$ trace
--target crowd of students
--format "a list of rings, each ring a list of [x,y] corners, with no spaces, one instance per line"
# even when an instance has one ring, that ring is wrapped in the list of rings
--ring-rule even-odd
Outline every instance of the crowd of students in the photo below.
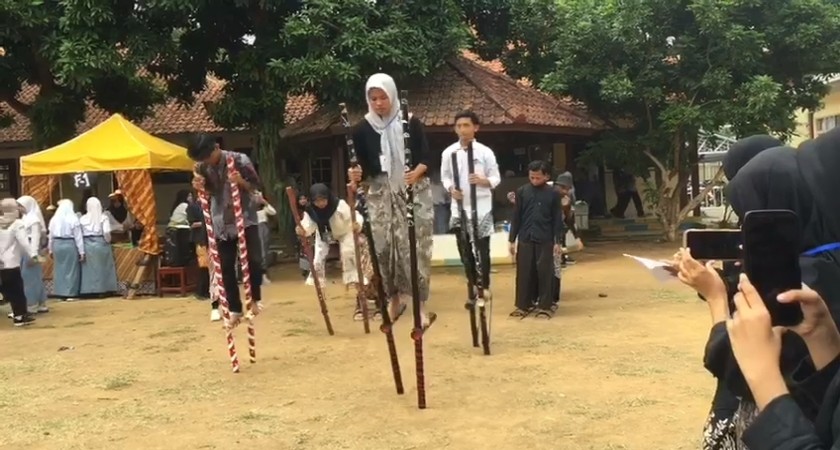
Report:
[[[738,266],[729,264],[721,271],[695,260],[687,249],[674,256],[673,264],[683,282],[693,288],[708,303],[712,324],[704,356],[705,366],[718,382],[704,433],[703,448],[711,450],[747,449],[754,450],[810,450],[840,448],[840,334],[836,325],[840,317],[840,205],[835,198],[840,182],[836,174],[840,168],[840,129],[834,129],[794,149],[769,136],[753,136],[737,142],[724,158],[724,170],[729,182],[725,190],[726,198],[739,218],[754,210],[781,209],[796,212],[801,225],[802,241],[799,260],[803,288],[779,294],[778,302],[799,304],[805,317],[800,325],[786,329],[773,326],[765,302]]]
[[[104,212],[100,200],[91,196],[87,198],[82,212],[75,212],[72,200],[60,199],[48,225],[36,200],[28,195],[15,200],[11,198],[3,200],[0,206],[0,252],[3,272],[0,287],[4,299],[12,304],[12,311],[9,315],[15,326],[25,326],[35,321],[35,315],[50,312],[47,303],[48,291],[43,278],[42,264],[47,256],[53,261],[53,289],[49,295],[68,301],[83,297],[98,297],[110,295],[118,291],[116,265],[111,244],[116,222],[114,208],[120,208],[119,204]],[[118,191],[112,197],[122,199]]]

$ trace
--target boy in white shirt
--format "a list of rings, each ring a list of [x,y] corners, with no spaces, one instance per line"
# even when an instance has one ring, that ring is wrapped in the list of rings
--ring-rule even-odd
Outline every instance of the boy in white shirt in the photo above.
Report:
[[[457,231],[462,225],[467,226],[472,239],[472,208],[470,194],[471,184],[476,186],[476,205],[478,220],[478,239],[474,239],[481,262],[482,287],[486,289],[490,287],[490,236],[493,231],[492,202],[492,190],[502,181],[494,152],[488,147],[475,140],[475,135],[479,129],[479,118],[473,111],[461,111],[455,117],[455,125],[454,129],[460,140],[443,150],[441,166],[441,182],[452,197],[450,227]],[[459,238],[457,242],[462,261],[466,268],[475,263],[470,246]],[[468,164],[467,147],[472,144],[473,153],[474,173],[470,173]],[[455,185],[452,158],[452,154],[456,154],[459,185],[459,190]],[[459,210],[459,199],[463,204],[463,208],[467,216],[462,223]]]

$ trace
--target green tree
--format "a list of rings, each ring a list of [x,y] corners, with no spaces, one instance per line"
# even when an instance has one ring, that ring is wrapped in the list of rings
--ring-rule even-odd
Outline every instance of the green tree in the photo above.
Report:
[[[16,112],[29,119],[35,148],[44,148],[74,137],[77,124],[83,120],[87,101],[112,113],[119,112],[134,120],[141,119],[151,112],[153,106],[164,99],[164,92],[142,69],[161,53],[173,47],[171,36],[174,16],[159,8],[139,8],[129,0],[48,1],[37,0],[5,0],[0,5],[0,45],[3,49],[0,59],[0,101],[4,101]],[[21,101],[19,93],[26,86],[36,86],[39,92],[33,101]],[[12,117],[0,117],[0,126],[11,124]]]
[[[699,202],[700,195],[684,206],[680,201],[692,164],[696,164],[696,141],[701,130],[714,131],[728,125],[737,136],[766,131],[789,137],[795,126],[794,114],[798,108],[813,109],[828,90],[819,75],[840,72],[840,5],[824,0],[566,0],[513,0],[509,8],[512,19],[506,46],[499,53],[513,76],[527,76],[547,91],[578,100],[610,127],[586,156],[619,164],[637,162],[643,154],[658,168],[656,212],[669,239],[675,239],[678,225]]]
[[[249,128],[258,132],[255,160],[262,168],[261,173],[268,188],[273,189],[285,211],[282,178],[275,171],[275,159],[280,149],[279,132],[284,126],[284,112],[289,95],[307,93],[315,95],[321,104],[330,105],[342,101],[361,104],[364,78],[378,71],[386,71],[400,81],[425,75],[459,49],[467,36],[460,10],[452,0],[406,0],[398,2],[362,0],[252,0],[195,0],[187,1],[161,0],[187,6],[183,13],[190,20],[179,36],[180,52],[161,60],[155,70],[170,79],[170,92],[187,101],[203,87],[208,73],[225,80],[225,95],[213,111],[214,121],[227,128]]]

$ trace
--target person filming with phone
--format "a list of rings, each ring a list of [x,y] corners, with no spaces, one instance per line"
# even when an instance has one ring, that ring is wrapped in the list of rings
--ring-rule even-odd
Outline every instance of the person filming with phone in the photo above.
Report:
[[[710,263],[704,264],[696,260],[684,248],[676,258],[680,279],[707,299],[713,322],[704,360],[707,369],[741,400],[732,422],[735,433],[733,448],[768,449],[830,448],[834,441],[822,437],[823,446],[799,446],[792,430],[801,435],[803,423],[826,417],[826,408],[836,408],[840,392],[840,381],[835,381],[837,394],[833,401],[827,381],[837,372],[837,320],[840,315],[840,237],[840,210],[830,196],[840,188],[840,155],[835,150],[840,142],[839,128],[807,143],[798,151],[788,147],[777,147],[762,152],[747,162],[730,181],[725,194],[737,215],[744,219],[743,240],[744,274],[740,277],[734,297],[734,311],[730,311],[731,290]]]

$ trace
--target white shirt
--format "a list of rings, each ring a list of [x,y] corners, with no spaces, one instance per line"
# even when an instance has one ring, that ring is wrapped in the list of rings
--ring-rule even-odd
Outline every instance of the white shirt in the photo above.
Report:
[[[333,238],[338,239],[353,231],[351,225],[351,210],[349,204],[345,201],[340,199],[335,212],[329,221],[330,228]],[[307,235],[311,235],[316,232],[318,228],[316,222],[310,218],[309,214],[305,212],[301,220],[301,227],[306,231]],[[363,221],[361,214],[356,214],[356,221],[361,225]]]
[[[95,237],[102,236],[106,242],[110,242],[111,238],[111,221],[103,213],[101,222],[95,223],[89,220],[80,220],[80,224],[83,237]]]
[[[276,211],[270,204],[266,203],[264,207],[257,212],[258,223],[268,223],[268,216],[272,216],[276,215]]]
[[[502,181],[494,152],[488,147],[474,140],[473,144],[474,172],[487,178],[491,187],[476,185],[477,211],[479,219],[492,212],[492,190]],[[463,209],[469,213],[471,206],[468,163],[466,148],[462,147],[460,142],[456,142],[445,149],[442,154],[441,169],[441,180],[444,188],[448,191],[455,186],[452,162],[452,154],[456,153],[459,175],[459,185],[463,195]],[[452,218],[459,218],[458,202],[453,199],[451,204]]]
[[[187,213],[188,203],[184,202],[176,206],[172,212],[167,226],[173,228],[189,228],[189,223]],[[110,217],[109,222],[114,218]]]
[[[38,244],[30,245],[25,226],[21,220],[16,220],[6,229],[0,230],[0,269],[10,269],[20,267],[22,256],[24,252],[33,258],[37,257]]]

